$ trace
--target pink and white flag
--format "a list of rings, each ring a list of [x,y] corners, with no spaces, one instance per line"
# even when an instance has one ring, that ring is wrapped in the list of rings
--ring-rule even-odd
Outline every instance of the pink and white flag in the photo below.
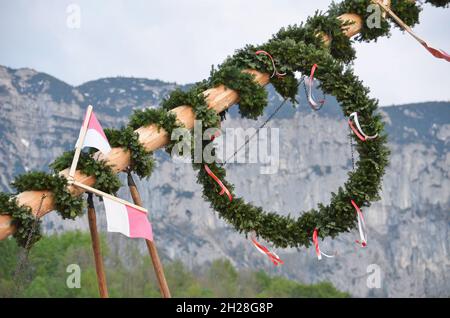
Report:
[[[148,214],[131,206],[116,201],[106,197],[103,197],[105,207],[107,222],[107,228],[108,232],[119,232],[131,238],[144,238],[153,242],[152,226],[147,217]]]
[[[80,148],[88,147],[92,147],[97,149],[101,151],[105,156],[111,151],[111,147],[105,134],[102,127],[96,117],[94,112],[91,112],[89,119],[87,132],[83,143]],[[77,139],[77,146],[80,141],[80,138]],[[84,121],[86,121],[86,115]]]

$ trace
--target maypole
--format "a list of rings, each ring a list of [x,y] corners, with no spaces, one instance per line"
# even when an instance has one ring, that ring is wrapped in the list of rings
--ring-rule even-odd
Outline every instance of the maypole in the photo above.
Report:
[[[133,210],[134,216],[147,226],[146,235],[131,236],[132,225],[121,232],[128,236],[145,238],[163,298],[170,295],[148,221],[139,193],[130,172],[135,171],[141,178],[151,174],[151,162],[148,158],[152,151],[173,144],[169,137],[175,128],[182,127],[191,130],[196,119],[203,120],[202,128],[219,128],[221,114],[234,104],[239,103],[241,116],[254,119],[261,115],[267,103],[267,93],[262,87],[271,83],[285,100],[295,100],[300,82],[294,77],[296,71],[306,75],[310,70],[308,100],[314,111],[319,111],[324,102],[315,103],[312,93],[315,73],[320,81],[322,92],[335,96],[348,119],[351,137],[355,139],[359,158],[347,182],[335,192],[329,205],[318,204],[318,210],[307,211],[296,219],[267,212],[233,196],[233,186],[224,179],[226,175],[225,166],[217,163],[193,162],[194,169],[198,170],[198,183],[203,184],[203,196],[217,212],[240,232],[252,233],[252,243],[262,252],[268,255],[276,265],[282,262],[276,254],[257,242],[256,237],[261,237],[280,247],[314,246],[319,260],[322,256],[331,257],[320,250],[318,238],[333,237],[358,225],[362,248],[367,245],[364,217],[361,208],[378,199],[381,181],[388,163],[389,150],[386,146],[387,139],[383,131],[384,125],[376,111],[378,104],[377,100],[368,97],[368,90],[346,65],[356,57],[349,38],[359,34],[357,40],[368,41],[389,33],[388,17],[410,34],[435,57],[450,61],[450,55],[430,46],[413,32],[409,25],[417,24],[419,9],[413,0],[345,0],[337,5],[332,3],[328,16],[317,14],[304,25],[283,29],[267,43],[258,47],[248,46],[224,62],[218,70],[212,70],[210,78],[193,86],[188,92],[174,91],[159,109],[148,109],[134,113],[127,128],[111,132],[113,146],[121,146],[91,154],[81,154],[82,142],[78,142],[71,167],[65,156],[52,166],[60,175],[30,174],[14,182],[19,193],[13,198],[0,193],[0,241],[17,232],[16,237],[23,238],[31,215],[40,217],[56,209],[66,218],[75,218],[82,208],[78,197],[86,191],[102,196],[127,211]],[[94,212],[90,203],[89,217],[100,290],[103,296],[107,295]],[[128,172],[128,184],[134,205],[112,195],[121,187],[114,174]],[[378,27],[369,26],[368,5],[375,5],[383,18]],[[89,108],[80,136],[82,140],[86,134],[86,123],[93,109]],[[447,6],[449,1],[426,0],[434,5]],[[215,135],[202,143],[203,150],[213,141]],[[84,168],[76,169],[80,155],[84,161]],[[18,230],[14,224],[22,225]]]
[[[222,85],[203,91],[208,107],[219,113],[220,113],[239,102],[239,94],[234,90],[228,88]],[[42,204],[40,215],[42,216],[54,210],[55,206],[53,196],[50,191],[25,191],[16,196],[19,205],[27,206],[31,208],[33,214],[36,214],[40,205],[42,195],[45,194],[46,198]],[[166,131],[153,124],[145,127],[140,127],[134,131],[139,134],[139,141],[144,146],[147,151],[153,151],[163,147],[169,143],[169,137]],[[114,172],[118,173],[126,170],[130,163],[130,153],[122,148],[114,148],[106,158],[102,153],[98,152],[93,156],[99,160],[104,160],[110,165]],[[190,129],[194,126],[195,115],[192,109],[189,105],[181,105],[171,110],[172,113],[176,115],[177,120],[187,128]],[[342,31],[349,37],[356,35],[361,29],[362,23],[362,19],[356,14],[349,13],[339,16],[340,21],[346,21],[352,23]],[[0,241],[13,234],[16,230],[15,226],[11,224],[12,218],[8,215],[0,215]],[[244,71],[254,75],[255,82],[262,86],[268,85],[270,78],[270,74],[249,69]],[[95,183],[95,177],[84,175],[81,171],[77,170],[74,175],[74,180],[92,187]],[[84,191],[78,187],[69,186],[68,188],[71,194],[75,196],[81,195]],[[324,37],[324,43],[329,44],[331,40],[328,35],[320,35]],[[65,177],[69,176],[69,168],[60,173]]]

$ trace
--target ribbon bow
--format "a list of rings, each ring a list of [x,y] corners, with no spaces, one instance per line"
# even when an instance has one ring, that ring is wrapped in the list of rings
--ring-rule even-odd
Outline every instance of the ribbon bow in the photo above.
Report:
[[[252,237],[251,240],[256,249],[261,253],[267,255],[270,260],[272,261],[275,266],[277,266],[280,264],[284,264],[284,263],[275,252],[270,251],[269,249],[258,242],[257,242],[255,237]]]
[[[221,188],[221,193],[220,191],[219,195],[224,195],[222,194],[226,193],[231,203],[232,199],[232,196],[230,192],[227,188],[221,181],[211,170],[206,163],[205,165],[204,163],[204,168],[210,177],[212,177]]]
[[[258,55],[261,54],[265,55],[269,57],[272,63],[273,68],[273,72],[270,78],[277,76],[277,78],[281,78],[285,76],[287,74],[285,73],[279,73],[276,67],[273,57],[267,52],[263,50],[259,50],[254,54]]]
[[[321,109],[325,102],[325,99],[319,100],[317,103],[314,99],[313,92],[312,93],[314,79],[314,75],[315,71],[318,67],[315,63],[311,69],[311,71],[308,83],[308,91],[307,93],[308,101],[310,105],[313,110],[317,111]]]
[[[350,114],[348,121],[349,125],[352,130],[357,136],[360,140],[365,141],[370,139],[374,139],[378,136],[378,132],[374,135],[370,136],[364,133],[359,123],[358,116],[357,112],[352,112],[354,113]],[[352,122],[352,117],[356,125],[356,129],[354,126]]]
[[[365,222],[364,217],[360,209],[356,203],[352,200],[351,199],[351,203],[355,209],[357,214],[358,224],[358,228],[360,236],[360,239],[361,241],[356,240],[356,243],[361,244],[362,247],[366,247],[367,245],[367,233],[366,226]]]
[[[332,258],[336,256],[336,254],[334,255],[329,255],[321,251],[319,246],[318,237],[318,230],[319,229],[315,228],[313,234],[313,242],[315,246],[316,253],[319,261],[320,260],[322,259],[322,255],[328,258]]]

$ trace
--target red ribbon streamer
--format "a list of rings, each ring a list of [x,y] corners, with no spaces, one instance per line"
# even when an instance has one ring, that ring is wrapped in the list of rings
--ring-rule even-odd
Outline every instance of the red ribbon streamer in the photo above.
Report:
[[[439,49],[436,49],[432,47],[428,46],[428,44],[424,41],[420,43],[434,56],[434,57],[446,60],[448,62],[450,62],[450,55],[444,51]]]
[[[360,134],[356,128],[354,126],[350,118],[348,121],[348,123],[351,129],[357,136],[360,140],[365,141],[366,141],[366,138]]]
[[[312,92],[312,88],[314,80],[314,75],[315,71],[318,67],[318,65],[316,64],[314,64],[311,69],[310,77],[309,78],[309,82],[308,101],[313,110],[320,110],[323,105],[325,102],[325,100],[323,99],[318,101],[318,103],[314,101],[313,95]]]
[[[377,132],[375,135],[370,136],[365,133],[364,132],[361,127],[358,118],[358,114],[357,112],[353,112],[349,117],[349,124],[351,128],[359,138],[363,141],[369,140],[377,138],[378,134]],[[355,124],[356,124],[356,129],[354,126],[351,121],[352,117]]]
[[[316,253],[319,260],[323,259],[322,258],[322,255],[328,258],[332,258],[336,255],[330,255],[326,254],[320,250],[318,239],[318,230],[319,229],[315,228],[313,234],[313,242],[315,246]]]
[[[252,242],[259,251],[264,254],[268,256],[268,258],[272,261],[275,266],[277,266],[280,264],[284,264],[284,262],[280,259],[278,255],[277,255],[273,252],[271,252],[268,248],[257,242],[255,238],[251,238]]]
[[[367,245],[367,237],[366,232],[365,221],[362,212],[356,203],[352,200],[351,199],[351,203],[355,209],[357,214],[358,221],[358,225],[361,241],[357,240],[356,239],[356,243],[361,244],[362,247],[366,247]]]
[[[232,196],[230,192],[227,188],[220,180],[210,169],[207,164],[204,164],[204,167],[209,176],[213,178],[221,188],[221,193],[220,191],[219,195],[224,195],[222,194],[226,193],[231,203],[232,199]]]
[[[272,63],[273,68],[273,72],[271,76],[271,78],[276,75],[279,78],[285,77],[286,73],[280,73],[277,71],[275,63],[273,57],[267,52],[263,50],[259,50],[255,53],[256,55],[263,54],[269,57]]]

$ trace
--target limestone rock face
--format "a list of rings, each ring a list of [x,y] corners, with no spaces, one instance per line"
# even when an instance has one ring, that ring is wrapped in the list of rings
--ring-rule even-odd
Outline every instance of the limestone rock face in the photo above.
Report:
[[[151,178],[137,182],[144,201],[151,214],[156,243],[164,259],[181,259],[190,266],[226,256],[239,268],[258,268],[307,283],[327,280],[356,297],[450,296],[449,226],[450,196],[450,153],[450,102],[432,102],[410,105],[383,107],[380,111],[385,119],[391,153],[390,164],[383,182],[382,199],[363,211],[368,226],[369,244],[364,250],[354,242],[358,237],[357,230],[342,235],[333,241],[328,239],[321,243],[322,250],[338,252],[338,257],[318,261],[312,248],[276,250],[286,265],[275,267],[241,235],[219,217],[201,197],[201,190],[190,164],[176,162],[161,150],[156,153],[158,165]],[[14,176],[29,170],[48,170],[48,164],[63,151],[73,148],[86,106],[92,104],[103,127],[121,127],[133,110],[153,107],[177,85],[156,80],[129,78],[106,78],[73,87],[46,74],[27,69],[15,70],[0,66],[0,188],[4,191],[12,191],[9,185]],[[235,184],[237,194],[269,211],[285,214],[297,215],[321,202],[328,203],[332,192],[344,183],[351,168],[351,152],[346,121],[332,96],[321,112],[311,112],[302,95],[297,110],[287,104],[267,126],[279,131],[279,157],[276,174],[260,174],[263,164],[229,164],[227,178]],[[44,228],[47,233],[72,229],[87,229],[87,216],[74,221],[64,221],[54,212],[45,217]],[[107,238],[116,253],[127,254],[127,246],[138,244],[144,251],[145,243],[128,239],[116,233],[108,233]],[[257,127],[261,123],[239,118],[236,109],[231,109],[221,129]],[[270,88],[270,104],[264,116],[269,115],[281,100]],[[101,202],[98,210],[100,229],[106,232],[106,223]],[[380,279],[379,288],[373,288],[374,270],[379,269]],[[125,186],[119,195],[129,198]],[[259,142],[264,141],[264,136],[259,134]]]

